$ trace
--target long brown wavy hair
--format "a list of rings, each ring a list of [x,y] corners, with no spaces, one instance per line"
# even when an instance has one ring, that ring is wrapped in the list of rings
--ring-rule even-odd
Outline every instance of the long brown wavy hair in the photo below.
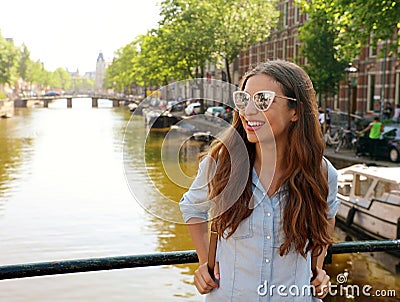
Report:
[[[273,78],[281,84],[285,96],[295,98],[298,102],[288,101],[288,108],[296,108],[298,117],[296,122],[291,123],[287,143],[286,155],[287,160],[283,175],[279,180],[279,184],[284,186],[286,200],[282,203],[284,207],[282,213],[282,227],[285,235],[283,244],[279,247],[281,256],[288,253],[293,248],[305,258],[308,251],[314,251],[314,254],[319,254],[325,246],[332,242],[328,233],[327,204],[328,186],[325,174],[321,169],[324,147],[320,125],[318,119],[317,103],[312,83],[305,71],[295,64],[279,60],[262,63],[244,75],[239,88],[243,90],[248,79],[252,76],[258,74],[265,74]],[[227,238],[235,232],[241,222],[252,214],[252,170],[255,158],[255,144],[249,142],[237,111],[235,109],[232,125],[224,134],[222,138],[213,142],[208,153],[219,164],[209,186],[209,198],[215,201],[214,213],[219,213],[213,216],[219,236]],[[251,166],[246,168],[246,162],[241,159],[237,146],[244,143],[248,158],[247,164]],[[240,182],[245,183],[245,188],[240,190]],[[230,188],[226,188],[229,178],[231,183]],[[245,177],[237,177],[245,172]],[[225,211],[218,212],[218,208]]]

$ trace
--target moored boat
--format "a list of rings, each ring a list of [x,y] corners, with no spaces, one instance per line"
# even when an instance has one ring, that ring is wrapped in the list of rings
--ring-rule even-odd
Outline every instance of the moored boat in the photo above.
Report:
[[[337,215],[337,219],[348,228],[374,239],[396,239],[400,238],[400,167],[370,167],[360,164],[358,164],[339,170],[338,189],[338,197],[341,201]]]
[[[150,128],[151,133],[152,132],[168,132],[171,128],[172,125],[174,125],[179,122],[179,118],[173,115],[165,113],[164,114],[156,111],[146,111],[145,113],[144,111],[145,121]]]

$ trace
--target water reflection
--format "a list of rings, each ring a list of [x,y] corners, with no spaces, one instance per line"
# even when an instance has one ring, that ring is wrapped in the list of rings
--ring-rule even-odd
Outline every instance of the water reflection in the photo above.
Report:
[[[23,120],[29,116],[29,112],[19,110],[15,110],[13,118],[7,119],[0,119],[0,170],[0,210],[3,204],[14,190],[19,189],[16,185],[20,176],[20,170],[28,171],[28,167],[23,165],[29,165],[29,159],[31,155],[33,142],[35,138],[36,134],[29,129],[29,125],[23,125]]]
[[[381,252],[379,253],[354,253],[333,255],[332,260],[332,264],[325,265],[326,270],[331,277],[331,282],[336,285],[337,292],[337,296],[328,296],[324,301],[334,302],[339,301],[388,301],[390,302],[399,301],[400,287],[400,273],[395,268],[399,266],[400,258]],[[350,238],[345,232],[338,228],[335,228],[334,241],[339,242],[345,241]],[[345,282],[341,284],[338,280],[344,274],[346,274]],[[353,292],[352,287],[359,290],[359,295],[355,294],[350,294]],[[379,298],[376,293],[377,292],[386,295],[383,299],[382,295]],[[396,292],[396,296],[388,296],[392,294],[391,290]],[[368,296],[363,294],[363,288],[367,294],[371,294]],[[350,286],[346,292],[346,285]],[[341,293],[340,289],[343,289]]]
[[[152,233],[157,234],[157,250],[161,252],[167,252],[181,250],[190,250],[194,249],[193,245],[188,232],[187,227],[183,224],[172,222],[181,220],[181,214],[178,207],[178,203],[184,193],[187,191],[188,187],[178,185],[174,175],[167,175],[166,171],[171,169],[165,166],[177,164],[176,162],[170,163],[162,159],[162,147],[166,153],[170,148],[173,153],[176,149],[168,145],[175,142],[179,145],[182,140],[186,141],[178,149],[179,167],[174,166],[173,169],[178,169],[184,173],[188,178],[193,178],[197,172],[198,162],[198,154],[207,148],[203,143],[186,140],[181,137],[172,137],[166,143],[165,138],[165,134],[155,133],[147,133],[143,127],[143,118],[134,116],[131,120],[126,130],[125,141],[125,164],[135,169],[132,170],[128,169],[127,174],[128,182],[135,180],[136,184],[139,176],[145,182],[151,182],[152,190],[147,190],[142,194],[139,193],[138,187],[131,187],[136,198],[151,213],[149,221],[145,227]],[[194,271],[197,267],[197,264],[183,264],[176,266],[181,269],[182,281],[192,287],[194,291],[193,278]],[[175,294],[176,297],[184,298],[195,297],[195,292],[187,292],[184,294]]]

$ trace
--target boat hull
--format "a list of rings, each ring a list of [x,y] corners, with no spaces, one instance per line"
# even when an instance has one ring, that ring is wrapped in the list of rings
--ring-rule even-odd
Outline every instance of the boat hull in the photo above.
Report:
[[[174,125],[179,122],[179,118],[178,118],[174,116],[165,116],[161,115],[159,116],[150,118],[148,125],[150,126],[150,131],[153,132],[168,132],[171,128],[172,125]]]
[[[338,192],[337,197],[341,202],[338,208],[337,217],[346,228],[354,231],[361,236],[379,240],[386,239],[400,239],[400,167],[370,167],[358,164],[339,170],[338,171]]]
[[[395,218],[400,214],[400,206],[390,204],[386,204],[378,200],[372,200],[370,208],[365,208],[346,200],[341,200],[341,203],[338,209],[337,218],[340,219],[345,226],[358,232],[362,232],[364,236],[379,240],[386,239],[396,239],[399,235],[399,217]]]

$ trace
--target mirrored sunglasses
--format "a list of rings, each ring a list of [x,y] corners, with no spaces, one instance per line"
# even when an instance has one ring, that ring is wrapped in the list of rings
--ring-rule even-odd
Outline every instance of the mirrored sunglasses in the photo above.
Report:
[[[289,97],[276,95],[274,91],[258,91],[253,96],[253,101],[257,109],[261,111],[267,111],[272,104],[275,98],[279,98],[286,99],[292,101],[298,101],[294,98]],[[234,91],[233,94],[233,99],[236,109],[243,112],[246,108],[251,98],[250,94],[244,91]]]

